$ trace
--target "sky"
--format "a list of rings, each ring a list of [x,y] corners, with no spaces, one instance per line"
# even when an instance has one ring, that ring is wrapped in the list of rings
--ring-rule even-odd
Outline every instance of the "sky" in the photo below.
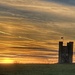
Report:
[[[68,41],[75,41],[75,1],[73,0],[0,0],[0,61],[2,61],[8,58],[9,59],[15,61],[13,62],[24,63],[57,63],[58,61],[58,43],[61,39],[60,38],[62,35],[64,38],[64,43],[66,43]],[[74,63],[75,61],[75,56],[74,54],[73,61]],[[74,49],[75,51],[75,48]]]

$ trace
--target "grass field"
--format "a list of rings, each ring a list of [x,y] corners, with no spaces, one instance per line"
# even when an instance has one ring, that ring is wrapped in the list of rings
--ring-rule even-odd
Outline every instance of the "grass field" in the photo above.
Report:
[[[52,65],[48,64],[16,64],[12,65],[0,65],[0,75],[75,75],[75,64],[50,64]]]

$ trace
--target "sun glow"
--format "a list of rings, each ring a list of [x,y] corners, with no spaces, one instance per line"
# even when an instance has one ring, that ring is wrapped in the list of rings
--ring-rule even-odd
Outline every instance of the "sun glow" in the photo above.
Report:
[[[2,59],[0,63],[3,64],[14,64],[14,60],[13,60],[9,58],[4,58],[3,61]]]

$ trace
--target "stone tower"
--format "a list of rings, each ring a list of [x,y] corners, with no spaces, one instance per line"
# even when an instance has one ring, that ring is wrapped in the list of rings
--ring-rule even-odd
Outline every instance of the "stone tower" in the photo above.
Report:
[[[73,53],[73,42],[69,42],[68,41],[67,46],[63,46],[63,42],[59,42],[59,63],[72,63]]]

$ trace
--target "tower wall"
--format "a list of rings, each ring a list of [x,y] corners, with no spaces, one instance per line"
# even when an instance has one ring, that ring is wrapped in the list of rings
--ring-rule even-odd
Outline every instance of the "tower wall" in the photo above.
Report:
[[[62,52],[63,46],[63,42],[59,42],[59,63],[62,63]]]
[[[72,63],[73,59],[73,42],[69,42],[68,46],[68,50],[69,58],[69,63]]]

